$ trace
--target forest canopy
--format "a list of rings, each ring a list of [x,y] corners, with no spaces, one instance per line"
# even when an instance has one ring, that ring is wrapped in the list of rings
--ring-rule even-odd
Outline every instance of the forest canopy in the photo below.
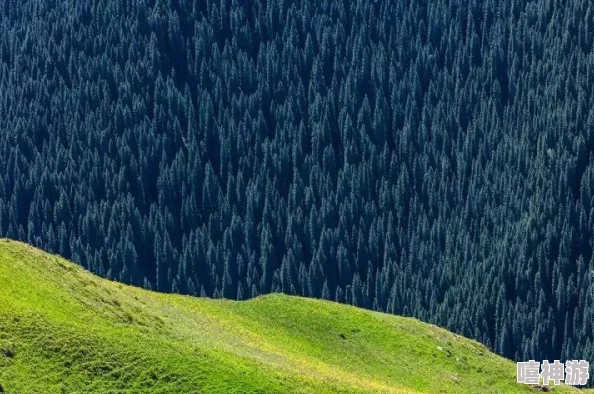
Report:
[[[582,0],[299,1],[295,0],[0,0],[0,235],[24,241],[70,259],[104,277],[160,291],[238,299],[276,292],[334,300],[380,311],[417,317],[479,340],[502,355],[520,360],[594,359],[593,246],[594,204],[593,4]]]

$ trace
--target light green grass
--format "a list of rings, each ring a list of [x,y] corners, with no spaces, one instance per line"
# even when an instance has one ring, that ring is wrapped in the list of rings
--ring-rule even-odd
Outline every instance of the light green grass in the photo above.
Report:
[[[203,299],[154,293],[101,279],[66,261],[17,242],[0,240],[0,383],[8,394],[97,393],[221,393],[280,393],[536,393],[535,389],[515,383],[515,364],[491,353],[478,343],[413,319],[386,315],[328,302],[277,295],[271,295],[244,302]],[[555,392],[578,392],[572,388],[560,387]]]

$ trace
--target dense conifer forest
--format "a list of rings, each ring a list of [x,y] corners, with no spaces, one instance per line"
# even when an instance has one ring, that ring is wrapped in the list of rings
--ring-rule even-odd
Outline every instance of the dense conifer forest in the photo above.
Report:
[[[437,0],[433,1],[305,0],[0,0],[0,235],[24,241],[73,260],[104,277],[160,291],[239,299],[275,292],[322,298],[430,321],[480,341],[505,356],[519,360],[594,359],[593,233],[594,229],[594,4],[585,0]]]

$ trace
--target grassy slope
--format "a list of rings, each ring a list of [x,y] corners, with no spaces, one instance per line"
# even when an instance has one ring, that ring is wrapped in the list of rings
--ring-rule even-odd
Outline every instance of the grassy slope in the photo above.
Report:
[[[72,263],[16,242],[0,240],[0,383],[8,393],[222,393],[528,393],[536,390],[515,383],[515,364],[492,354],[482,345],[433,326],[412,319],[386,315],[322,301],[275,295],[244,302],[203,299],[153,293],[97,278]],[[575,392],[571,388],[561,387],[554,392]]]

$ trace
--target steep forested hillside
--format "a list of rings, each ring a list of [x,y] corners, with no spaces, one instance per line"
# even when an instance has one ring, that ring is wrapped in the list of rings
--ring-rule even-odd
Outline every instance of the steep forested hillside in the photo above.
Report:
[[[24,241],[72,259],[99,275],[157,290],[238,299],[274,292],[325,298],[387,312],[420,317],[481,341],[504,356],[520,359],[594,359],[592,243],[594,220],[594,52],[594,5],[584,0],[297,1],[293,0],[0,0],[0,235]]]

